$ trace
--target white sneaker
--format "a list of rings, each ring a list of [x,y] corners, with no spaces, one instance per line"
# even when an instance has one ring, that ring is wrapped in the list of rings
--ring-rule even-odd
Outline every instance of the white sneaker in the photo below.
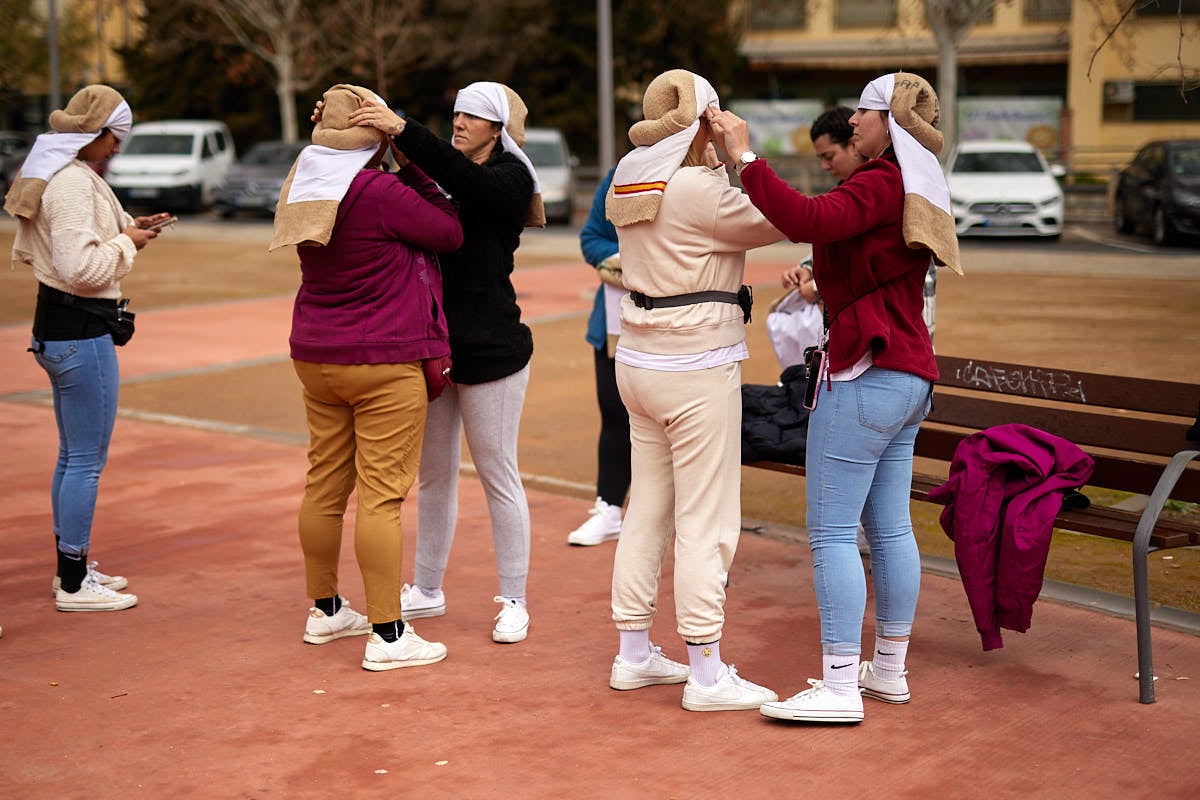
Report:
[[[672,661],[663,655],[660,647],[651,645],[651,651],[646,660],[640,663],[629,662],[618,654],[614,659],[610,674],[610,687],[616,690],[630,690],[655,685],[677,684],[686,681],[690,675],[690,666]]]
[[[591,546],[619,538],[622,522],[621,506],[610,505],[598,497],[593,507],[588,511],[589,517],[582,525],[569,534],[567,541],[570,545]]]
[[[797,694],[785,701],[763,703],[759,713],[772,718],[793,721],[825,723],[859,723],[864,719],[862,696],[856,693],[848,696],[837,695],[826,688],[822,680],[808,679],[811,688]]]
[[[907,671],[903,671],[899,678],[887,680],[879,677],[875,672],[871,661],[865,661],[861,663],[858,681],[860,690],[863,696],[895,704],[907,703],[910,699],[910,694],[906,678]]]
[[[138,599],[136,595],[119,593],[99,584],[94,575],[88,574],[76,593],[69,593],[59,588],[56,592],[56,606],[59,611],[112,611],[125,609],[137,605]]]
[[[310,609],[303,636],[303,641],[313,644],[323,644],[344,637],[369,634],[372,629],[366,616],[353,610],[343,598],[341,607],[332,617],[315,607]]]
[[[128,584],[127,578],[120,576],[110,576],[100,572],[96,568],[99,562],[95,561],[88,562],[87,572],[95,577],[100,584],[114,591],[120,591],[126,588]],[[57,593],[61,586],[61,578],[56,575],[52,581],[52,595],[57,596]]]
[[[404,584],[401,590],[401,619],[405,621],[412,619],[416,619],[440,616],[446,614],[446,606],[444,594],[440,588],[433,597],[428,596],[424,591],[418,587]]]
[[[493,641],[499,643],[514,643],[522,641],[526,638],[530,621],[530,617],[524,604],[517,600],[496,595],[492,600],[502,604],[502,608],[495,618],[497,621],[492,634]]]
[[[695,681],[695,677],[689,677],[685,685],[682,703],[684,709],[698,712],[758,709],[765,702],[777,700],[777,693],[739,677],[733,665],[723,666],[723,670],[714,686],[704,686]]]
[[[374,632],[369,635],[361,665],[365,669],[373,671],[382,671],[433,664],[444,659],[447,654],[447,648],[440,642],[427,642],[417,635],[410,624],[406,624],[404,631],[396,642],[387,642]]]

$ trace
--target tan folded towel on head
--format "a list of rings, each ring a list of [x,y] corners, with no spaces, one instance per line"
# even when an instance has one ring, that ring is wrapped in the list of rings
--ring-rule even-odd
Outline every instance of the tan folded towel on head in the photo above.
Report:
[[[340,205],[354,177],[388,141],[386,134],[373,127],[352,125],[348,116],[368,100],[387,106],[373,91],[357,86],[341,84],[332,87],[323,96],[324,106],[321,120],[313,130],[312,144],[300,153],[281,189],[274,221],[274,234],[268,251],[291,245],[323,246],[328,244]]]
[[[906,243],[913,248],[926,248],[932,251],[936,262],[962,275],[957,237],[950,205],[948,186],[937,157],[943,145],[943,136],[936,127],[940,120],[940,109],[936,92],[925,79],[915,74],[900,72],[879,77],[868,84],[859,100],[858,108],[889,111],[888,124],[894,150],[901,170],[905,193],[902,228]]]
[[[65,109],[53,111],[49,118],[51,132],[39,135],[24,162],[5,199],[4,209],[13,216],[31,220],[37,216],[46,185],[55,174],[78,156],[79,150],[94,141],[104,129],[110,130],[120,142],[128,135],[132,122],[132,110],[118,91],[106,85],[89,85],[78,92],[70,99]]]
[[[676,69],[662,73],[647,86],[643,101],[643,119],[630,127],[629,138],[637,147],[618,162],[606,201],[606,216],[617,227],[652,220],[656,217],[667,182],[680,167],[699,128],[699,118],[709,106],[720,104],[716,92],[706,79],[686,70]]]

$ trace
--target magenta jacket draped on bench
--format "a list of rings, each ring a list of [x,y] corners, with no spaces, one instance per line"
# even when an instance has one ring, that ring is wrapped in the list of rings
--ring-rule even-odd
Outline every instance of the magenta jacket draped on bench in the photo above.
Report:
[[[1054,520],[1061,508],[1063,493],[1081,486],[1091,477],[1094,461],[1076,445],[1062,438],[1022,424],[1006,424],[980,431],[958,443],[946,483],[930,492],[929,500],[947,504],[939,519],[945,532],[955,543],[955,556],[963,584],[985,651],[1003,647],[1001,628],[1025,633],[1031,622],[1033,604],[1040,592]]]

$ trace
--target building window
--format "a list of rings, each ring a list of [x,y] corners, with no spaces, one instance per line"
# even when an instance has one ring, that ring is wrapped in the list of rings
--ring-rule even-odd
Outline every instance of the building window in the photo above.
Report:
[[[1139,82],[1135,81],[1113,81],[1105,83],[1105,98],[1103,118],[1107,122],[1200,122],[1200,90],[1193,89],[1188,92],[1187,101],[1180,95],[1180,84],[1176,81]]]
[[[1136,13],[1140,16],[1155,16],[1168,15],[1175,16],[1181,13],[1185,15],[1193,15],[1200,14],[1200,0],[1142,0],[1137,9]]]
[[[1180,84],[1176,82],[1137,82],[1135,87],[1132,111],[1133,121],[1200,121],[1200,91],[1193,90],[1188,93],[1187,103],[1180,94]]]
[[[1060,21],[1066,21],[1070,19],[1071,13],[1071,0],[1025,0],[1023,17],[1026,23]]]
[[[885,26],[890,27],[896,25],[897,17],[896,0],[838,0],[835,19],[837,27],[842,28],[870,27]]]
[[[807,26],[806,14],[807,4],[806,0],[751,0],[749,24],[750,29],[755,31],[803,29]]]

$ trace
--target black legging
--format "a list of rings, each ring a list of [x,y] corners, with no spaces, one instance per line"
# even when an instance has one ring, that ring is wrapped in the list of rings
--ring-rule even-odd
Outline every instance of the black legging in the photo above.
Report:
[[[617,506],[623,505],[631,482],[631,452],[629,418],[618,391],[615,372],[616,360],[609,357],[605,348],[595,349],[594,361],[598,403],[601,415],[601,428],[598,445],[597,495],[606,503]]]

